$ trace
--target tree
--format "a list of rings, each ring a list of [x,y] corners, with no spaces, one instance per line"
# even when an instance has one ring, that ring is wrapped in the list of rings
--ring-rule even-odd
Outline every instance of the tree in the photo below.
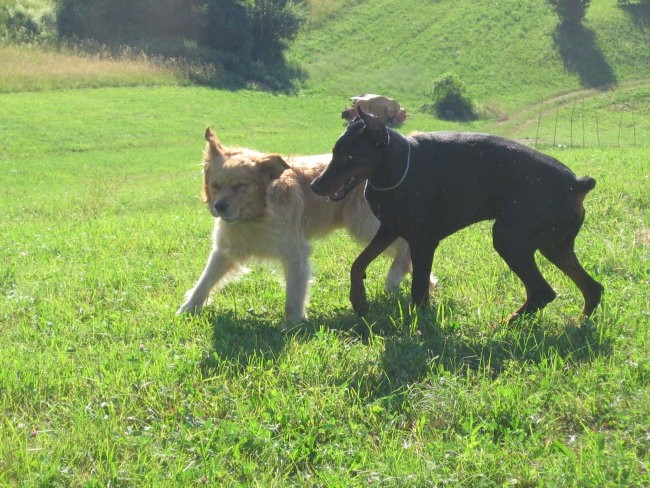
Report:
[[[276,61],[290,41],[294,39],[306,18],[303,0],[255,0],[251,6],[250,13],[254,53],[255,57],[259,60],[267,62]]]
[[[551,4],[555,10],[562,24],[569,25],[577,25],[581,23],[585,16],[590,0],[548,0],[549,4]]]
[[[237,0],[208,0],[200,10],[201,25],[198,40],[199,44],[224,53],[230,61],[228,68],[233,69],[235,64],[248,63],[252,59],[253,47],[251,36],[251,22],[249,11],[250,7],[245,2]]]

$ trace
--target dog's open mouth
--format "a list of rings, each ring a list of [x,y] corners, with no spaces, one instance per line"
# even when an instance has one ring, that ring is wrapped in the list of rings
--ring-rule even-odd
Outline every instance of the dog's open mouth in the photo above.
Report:
[[[341,200],[355,187],[359,180],[359,176],[352,176],[342,185],[335,191],[327,197],[332,201],[337,201]]]

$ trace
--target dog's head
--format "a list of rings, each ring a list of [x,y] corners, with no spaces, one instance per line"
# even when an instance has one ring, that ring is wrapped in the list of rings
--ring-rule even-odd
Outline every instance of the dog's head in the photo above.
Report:
[[[222,145],[209,127],[204,134],[207,143],[204,155],[204,177],[203,198],[213,216],[222,218],[228,222],[257,220],[265,216],[267,187],[277,178],[290,167],[281,156],[275,154],[267,155],[245,148],[229,148]]]
[[[336,201],[343,199],[359,183],[373,176],[379,165],[389,142],[389,136],[385,124],[377,117],[364,111],[358,107],[359,117],[353,121],[335,143],[332,153],[332,159],[328,166],[311,184],[311,188],[317,195],[326,196],[331,200]]]

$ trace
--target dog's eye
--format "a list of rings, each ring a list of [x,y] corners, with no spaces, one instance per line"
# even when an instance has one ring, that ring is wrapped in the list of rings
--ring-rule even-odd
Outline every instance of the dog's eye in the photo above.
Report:
[[[248,185],[245,183],[236,183],[231,186],[234,191],[239,191],[245,188]]]
[[[347,158],[347,160],[352,160],[355,158],[351,155],[348,155]]]

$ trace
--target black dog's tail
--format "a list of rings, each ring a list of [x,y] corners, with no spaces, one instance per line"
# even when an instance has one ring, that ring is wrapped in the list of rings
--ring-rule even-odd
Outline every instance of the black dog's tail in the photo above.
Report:
[[[577,193],[583,195],[583,196],[594,188],[596,184],[596,180],[594,178],[587,176],[577,178],[577,182],[573,189]]]

